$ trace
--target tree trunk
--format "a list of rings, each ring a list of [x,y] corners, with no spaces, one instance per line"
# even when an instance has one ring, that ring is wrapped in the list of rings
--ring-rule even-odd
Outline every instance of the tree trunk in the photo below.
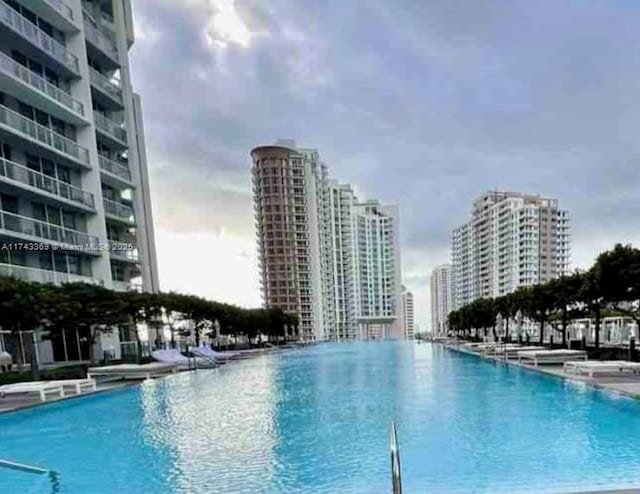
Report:
[[[546,320],[542,319],[540,321],[540,328],[539,341],[540,345],[543,345],[544,341],[544,325],[545,321]]]
[[[595,347],[599,349],[600,343],[600,305],[597,305],[594,310],[595,314]]]
[[[510,341],[509,328],[509,317],[506,317],[505,334],[505,341],[508,343]]]
[[[567,325],[568,319],[566,309],[564,312],[563,310],[562,325],[562,346],[565,347],[566,345],[567,329]]]

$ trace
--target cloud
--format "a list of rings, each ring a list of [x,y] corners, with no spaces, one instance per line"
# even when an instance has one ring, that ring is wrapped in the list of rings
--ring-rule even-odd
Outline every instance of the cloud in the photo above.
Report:
[[[640,112],[635,107],[640,68],[640,35],[636,23],[640,8],[637,1],[521,0],[414,0],[351,2],[340,0],[139,0],[134,4],[136,24],[142,32],[132,50],[133,81],[143,98],[154,202],[159,230],[171,235],[211,232],[217,239],[212,248],[241,244],[255,256],[249,155],[251,147],[283,137],[295,138],[301,145],[318,148],[337,180],[355,183],[361,196],[400,203],[404,279],[415,292],[418,320],[424,328],[428,317],[426,278],[432,268],[449,260],[450,231],[468,216],[472,199],[487,189],[501,188],[556,197],[572,216],[574,264],[586,267],[598,251],[620,240],[637,240],[640,185],[638,178]],[[169,252],[162,256],[161,277],[178,284],[178,275],[166,276],[185,252]],[[214,275],[210,285],[218,287],[221,278]],[[253,268],[246,258],[243,270]]]

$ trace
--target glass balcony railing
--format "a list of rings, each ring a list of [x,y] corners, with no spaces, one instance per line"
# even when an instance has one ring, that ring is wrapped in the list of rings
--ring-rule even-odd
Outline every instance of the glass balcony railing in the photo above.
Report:
[[[116,62],[118,62],[118,54],[116,45],[114,40],[104,33],[93,19],[85,13],[84,18],[85,35],[86,39],[99,49],[111,59]]]
[[[61,272],[36,268],[12,264],[0,263],[0,277],[11,277],[25,281],[41,283],[46,283],[59,285],[65,283],[81,282],[100,285],[104,283],[90,276],[67,272]]]
[[[57,179],[48,176],[44,174],[30,169],[20,164],[1,158],[0,159],[0,177],[5,177],[12,180],[58,196],[88,207],[93,209],[95,206],[93,194],[86,192],[79,188]]]
[[[80,146],[70,139],[59,134],[44,126],[39,124],[4,106],[0,105],[0,125],[5,125],[19,133],[35,140],[87,165],[89,165],[89,153],[87,149]]]
[[[90,67],[89,66],[90,74],[90,80],[93,85],[120,103],[123,101],[122,91],[119,85],[114,80],[110,79],[101,73]]]
[[[17,33],[75,73],[79,73],[78,58],[66,49],[65,46],[47,34],[12,8],[5,2],[0,0],[0,23],[4,24]]]
[[[110,254],[113,259],[126,261],[139,262],[139,255],[137,249],[131,250],[124,250],[120,248],[123,244],[123,242],[109,240],[109,250]]]
[[[126,144],[127,142],[127,135],[126,131],[123,126],[109,119],[100,113],[94,110],[94,121],[97,129],[98,129],[119,141]]]
[[[99,245],[99,241],[98,237],[82,232],[66,228],[53,224],[27,217],[3,211],[0,211],[0,230],[4,230],[34,237],[45,240],[64,244],[78,248],[97,249]]]
[[[99,155],[99,160],[100,168],[105,171],[114,175],[128,182],[132,182],[131,173],[128,167],[104,156]]]
[[[72,9],[65,3],[61,0],[45,0],[45,3],[49,4],[56,10],[69,20],[72,21],[74,20],[73,13]]]
[[[79,115],[84,117],[84,106],[78,101],[74,99],[71,95],[45,80],[44,78],[28,69],[3,53],[0,53],[0,71],[1,71],[20,80],[41,93],[46,95],[55,100],[62,105],[70,109]]]
[[[104,205],[105,213],[122,219],[130,222],[134,222],[134,210],[128,205],[108,199],[104,198]]]

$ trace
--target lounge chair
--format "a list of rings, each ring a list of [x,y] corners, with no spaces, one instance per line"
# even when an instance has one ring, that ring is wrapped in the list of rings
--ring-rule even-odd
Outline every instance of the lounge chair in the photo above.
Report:
[[[572,373],[577,375],[584,374],[591,378],[596,374],[618,373],[628,371],[635,372],[640,369],[640,364],[627,361],[617,360],[619,361],[610,360],[612,361],[569,361],[564,363],[564,370],[568,373]]]
[[[203,346],[199,347],[194,347],[189,350],[196,356],[206,359],[210,359],[214,361],[227,361],[227,360],[239,358],[240,354],[235,352],[219,352],[214,350],[208,346]]]
[[[585,351],[577,350],[557,349],[555,350],[541,350],[519,351],[517,353],[519,362],[523,364],[523,361],[533,361],[534,366],[538,366],[540,364],[556,364],[574,360],[587,360],[587,355]]]
[[[4,397],[12,395],[37,395],[42,403],[46,401],[48,396],[52,396],[56,398],[62,398],[64,394],[62,385],[43,381],[39,381],[35,382],[28,382],[11,384],[0,386],[0,397],[4,398]]]
[[[518,356],[518,352],[523,351],[533,351],[544,350],[544,347],[536,346],[509,346],[505,347],[496,347],[494,354],[498,356],[505,356],[508,358],[513,358]]]
[[[124,364],[92,368],[88,369],[87,377],[91,379],[100,377],[104,381],[109,380],[122,379],[126,380],[129,379],[135,380],[148,379],[165,376],[173,373],[177,373],[178,369],[178,365],[174,363],[150,363],[141,365],[133,364]]]
[[[60,385],[63,387],[63,391],[65,395],[70,394],[80,395],[84,392],[89,391],[96,391],[96,381],[93,379],[71,379],[69,380],[48,381],[49,383],[54,384]]]
[[[168,363],[177,365],[180,370],[188,370],[194,367],[193,366],[189,358],[180,353],[177,349],[165,349],[163,350],[156,350],[151,353],[151,357],[155,360],[162,363]],[[195,366],[205,368],[216,367],[216,362],[195,357]]]

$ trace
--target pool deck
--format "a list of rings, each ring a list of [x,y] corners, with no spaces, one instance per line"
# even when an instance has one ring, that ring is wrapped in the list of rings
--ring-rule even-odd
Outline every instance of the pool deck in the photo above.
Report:
[[[595,388],[606,390],[638,399],[640,399],[640,375],[622,373],[620,372],[607,375],[601,375],[591,378],[587,376],[564,372],[562,364],[541,364],[537,367],[533,365],[521,363],[516,359],[506,359],[499,356],[489,355],[485,355],[463,348],[452,346],[446,346],[452,350],[471,355],[491,361],[495,363],[504,364],[524,368],[528,370],[561,378],[576,382],[581,382],[586,384]],[[631,492],[640,492],[636,490]]]

